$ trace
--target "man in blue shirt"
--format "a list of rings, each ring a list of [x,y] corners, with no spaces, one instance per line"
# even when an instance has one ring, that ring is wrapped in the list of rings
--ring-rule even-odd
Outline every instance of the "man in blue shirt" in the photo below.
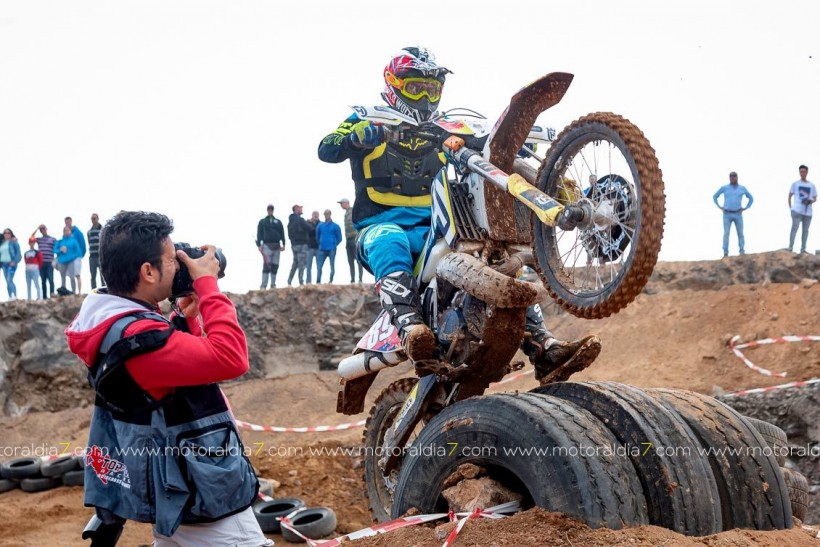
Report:
[[[723,222],[724,226],[723,243],[723,256],[728,257],[729,235],[731,224],[734,223],[737,234],[740,254],[745,255],[745,241],[743,231],[743,225],[742,212],[750,208],[753,202],[753,197],[745,187],[738,184],[738,174],[734,171],[729,174],[730,183],[721,187],[713,196],[713,201],[723,212]],[[745,194],[748,200],[745,208],[742,204],[742,199]],[[718,199],[722,194],[724,198],[722,207],[718,202]]]
[[[330,276],[329,283],[333,282],[335,271],[335,263],[336,249],[342,240],[342,235],[340,226],[331,220],[331,211],[327,208],[324,212],[325,221],[317,225],[316,230],[316,239],[318,243],[317,266],[317,275],[316,282],[321,284],[322,270],[326,258],[330,260]]]

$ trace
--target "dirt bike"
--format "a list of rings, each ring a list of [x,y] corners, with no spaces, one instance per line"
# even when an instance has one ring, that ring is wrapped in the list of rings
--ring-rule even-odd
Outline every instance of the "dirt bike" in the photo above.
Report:
[[[380,521],[390,519],[394,492],[402,467],[403,452],[426,421],[452,403],[478,395],[511,371],[510,362],[524,339],[527,308],[551,297],[562,308],[584,319],[606,317],[625,307],[642,290],[657,260],[663,228],[665,206],[662,177],[653,149],[640,130],[627,120],[612,113],[590,113],[567,126],[557,137],[547,129],[534,126],[538,114],[560,102],[574,77],[569,73],[551,73],[518,91],[494,127],[475,115],[457,117],[451,112],[422,125],[386,106],[353,107],[361,119],[383,124],[388,142],[408,130],[423,138],[437,139],[449,162],[432,181],[432,225],[425,246],[413,270],[421,291],[424,320],[438,337],[438,359],[421,364],[421,378],[404,378],[388,386],[375,401],[366,424],[364,475],[373,518]],[[383,311],[356,347],[354,353],[339,364],[342,385],[336,411],[349,415],[363,412],[365,396],[380,369],[407,362],[397,330]],[[517,280],[517,274],[526,265],[538,271],[544,284]],[[545,158],[539,157],[531,144],[549,144]]]

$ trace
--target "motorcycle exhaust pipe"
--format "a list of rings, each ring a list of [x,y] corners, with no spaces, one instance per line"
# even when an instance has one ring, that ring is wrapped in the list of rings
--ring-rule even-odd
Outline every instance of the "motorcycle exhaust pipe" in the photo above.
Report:
[[[388,367],[392,367],[407,361],[407,357],[403,353],[397,352],[393,352],[383,353],[371,351],[364,351],[346,358],[341,361],[338,366],[338,374],[346,380],[350,380],[364,376]]]

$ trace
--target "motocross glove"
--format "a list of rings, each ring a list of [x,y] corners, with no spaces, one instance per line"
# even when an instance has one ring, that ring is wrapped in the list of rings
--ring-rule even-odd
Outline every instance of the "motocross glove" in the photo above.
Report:
[[[373,125],[367,121],[360,121],[351,128],[351,132],[349,136],[350,142],[357,148],[375,148],[383,142],[384,138],[384,126]]]

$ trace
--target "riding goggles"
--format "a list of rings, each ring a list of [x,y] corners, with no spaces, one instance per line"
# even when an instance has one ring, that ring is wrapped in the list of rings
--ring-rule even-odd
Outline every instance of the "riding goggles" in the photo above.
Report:
[[[388,72],[386,78],[390,85],[399,90],[402,95],[411,100],[420,100],[424,95],[428,97],[431,102],[439,102],[443,86],[442,82],[434,78],[417,77],[399,78]]]

